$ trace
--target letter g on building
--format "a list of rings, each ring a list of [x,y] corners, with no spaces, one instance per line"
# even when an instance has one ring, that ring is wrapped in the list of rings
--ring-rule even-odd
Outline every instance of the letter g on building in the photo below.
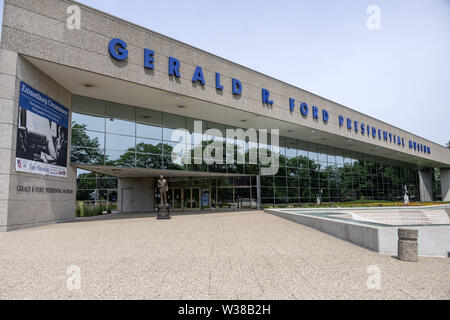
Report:
[[[122,40],[117,38],[115,38],[110,41],[108,49],[110,54],[113,58],[117,60],[122,61],[126,60],[128,56],[127,44]]]

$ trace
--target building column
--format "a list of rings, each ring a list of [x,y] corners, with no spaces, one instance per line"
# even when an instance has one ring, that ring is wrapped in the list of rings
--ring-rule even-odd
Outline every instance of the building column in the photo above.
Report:
[[[0,81],[1,85],[0,94],[0,156],[1,160],[0,167],[0,231],[9,231],[75,220],[76,210],[76,168],[68,164],[67,169],[67,177],[58,177],[47,175],[41,175],[16,171],[17,137],[20,94],[20,81],[23,81],[42,93],[54,99],[71,110],[71,93],[15,52],[0,49]],[[43,190],[50,188],[68,191],[63,193],[41,192],[35,192],[33,186]],[[71,135],[69,134],[67,159],[70,159],[70,151]],[[68,132],[70,132],[70,119]]]
[[[424,169],[418,171],[419,175],[420,200],[421,202],[433,201],[432,182],[432,169]]]
[[[17,53],[4,50],[0,50],[0,77],[1,81],[0,100],[0,106],[1,110],[0,117],[0,130],[1,134],[0,147],[0,156],[2,160],[0,164],[0,231],[8,231],[8,218],[10,194],[11,189],[10,184],[11,176],[14,172],[15,166],[15,146],[13,142],[17,129],[17,112],[16,93],[16,88],[17,62],[18,58]]]
[[[442,200],[445,201],[450,201],[450,168],[446,169],[441,168],[440,171],[441,188],[442,194]]]

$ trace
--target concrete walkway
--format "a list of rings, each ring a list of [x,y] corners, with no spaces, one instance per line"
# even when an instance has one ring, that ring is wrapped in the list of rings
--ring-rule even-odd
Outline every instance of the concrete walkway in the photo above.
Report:
[[[404,263],[388,255],[380,255],[312,229],[259,211],[197,215],[177,215],[171,221],[157,220],[153,217],[134,215],[129,219],[107,219],[87,220],[7,233],[0,233],[0,299],[233,299],[450,299],[450,258],[420,258],[419,263]],[[67,267],[77,265],[81,272],[81,290],[67,289]],[[379,289],[369,289],[366,282],[376,287],[376,278],[380,279]],[[375,273],[380,270],[379,278]]]

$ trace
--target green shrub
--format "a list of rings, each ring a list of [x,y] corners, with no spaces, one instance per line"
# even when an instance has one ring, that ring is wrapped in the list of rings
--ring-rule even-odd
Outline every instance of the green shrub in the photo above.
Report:
[[[117,210],[117,205],[116,203],[104,202],[101,203],[96,205],[91,203],[86,203],[82,201],[78,201],[76,205],[76,216],[79,217],[89,217],[101,215],[105,212],[109,214],[112,213],[113,210]]]
[[[77,207],[78,211],[77,213],[77,217],[83,217],[85,216],[85,212],[84,203],[82,202],[77,202]]]

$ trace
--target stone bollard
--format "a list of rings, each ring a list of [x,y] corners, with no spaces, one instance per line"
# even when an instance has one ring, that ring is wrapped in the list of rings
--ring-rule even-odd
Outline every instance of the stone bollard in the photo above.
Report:
[[[418,262],[418,230],[414,229],[398,229],[398,259],[409,262]]]

